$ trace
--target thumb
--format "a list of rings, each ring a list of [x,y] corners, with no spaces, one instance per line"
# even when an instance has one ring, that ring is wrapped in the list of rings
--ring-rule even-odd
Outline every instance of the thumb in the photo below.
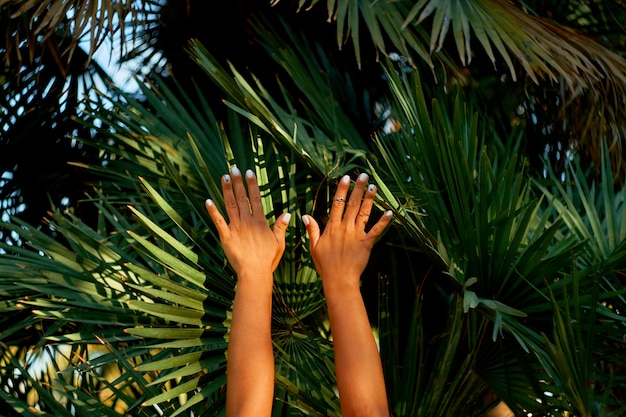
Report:
[[[302,220],[309,236],[310,242],[310,249],[315,248],[320,237],[320,229],[318,224],[314,218],[308,215],[302,216]]]
[[[286,230],[290,221],[291,215],[290,213],[282,213],[274,224],[272,231],[278,244],[278,250],[275,257],[273,261],[273,268],[275,269],[279,262],[284,252],[286,246],[285,241]]]
[[[277,240],[283,248],[285,244],[285,240],[286,230],[288,226],[290,221],[291,215],[290,213],[282,213],[274,224],[273,228],[273,232]]]
[[[370,247],[373,247],[375,241],[382,233],[386,228],[391,221],[393,217],[393,213],[391,210],[387,210],[381,217],[378,221],[370,230],[366,235],[366,239]]]

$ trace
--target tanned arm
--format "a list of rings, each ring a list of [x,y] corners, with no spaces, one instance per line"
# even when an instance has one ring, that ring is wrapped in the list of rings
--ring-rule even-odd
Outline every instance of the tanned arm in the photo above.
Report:
[[[302,216],[310,238],[311,253],[317,270],[321,277],[328,307],[331,330],[334,342],[336,373],[342,413],[346,417],[389,417],[388,403],[381,362],[360,291],[360,277],[366,266],[375,241],[392,219],[392,213],[388,210],[367,233],[365,229],[373,204],[377,188],[373,185],[367,185],[368,178],[367,174],[360,174],[348,201],[347,196],[350,184],[350,177],[346,176],[340,181],[329,216],[329,220],[322,235],[318,223],[310,216]]]
[[[227,357],[227,390],[226,411],[227,417],[270,417],[272,408],[274,387],[274,361],[271,338],[271,325],[273,274],[285,249],[285,232],[291,217],[288,213],[281,215],[277,220],[272,231],[268,226],[261,202],[260,192],[255,175],[251,170],[246,171],[247,194],[241,172],[234,167],[230,174],[222,176],[222,187],[229,224],[224,218],[211,200],[206,200],[206,208],[216,227],[227,258],[237,275],[238,282],[234,301]]]

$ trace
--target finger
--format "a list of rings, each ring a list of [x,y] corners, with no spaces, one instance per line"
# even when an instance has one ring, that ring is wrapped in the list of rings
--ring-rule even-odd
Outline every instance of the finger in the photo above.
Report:
[[[346,198],[350,183],[350,178],[348,175],[344,175],[340,181],[337,189],[331,206],[331,210],[329,216],[328,226],[340,223],[343,217],[344,210],[346,203]]]
[[[360,210],[363,196],[368,179],[368,175],[362,172],[357,179],[355,186],[352,191],[349,198],[345,212],[344,218],[349,221],[354,222],[355,219]]]
[[[255,175],[252,170],[248,169],[245,174],[248,191],[248,196],[253,217],[259,219],[265,220],[265,215],[262,204],[260,191],[257,179]]]
[[[372,247],[376,240],[385,229],[391,221],[393,217],[393,213],[391,210],[387,210],[381,217],[378,221],[370,230],[366,235],[366,238],[369,242],[370,247]]]
[[[231,168],[231,174],[233,190],[236,200],[240,219],[250,218],[250,210],[247,193],[245,187],[243,183],[243,179],[240,170],[236,167]]]
[[[277,220],[274,225],[273,230],[279,249],[276,256],[274,260],[274,264],[277,265],[281,258],[286,246],[285,241],[286,230],[288,226],[290,221],[291,215],[290,213],[283,213]]]
[[[205,202],[205,207],[212,220],[215,225],[219,235],[221,242],[228,236],[229,230],[228,226],[224,218],[221,214],[212,200],[208,199]]]
[[[315,248],[319,240],[320,236],[320,229],[318,224],[314,218],[308,215],[303,215],[302,220],[309,236],[310,246],[311,252]]]
[[[356,225],[360,230],[364,230],[370,216],[374,201],[374,198],[377,190],[375,185],[370,184],[367,189],[365,196],[362,203],[361,203],[356,221]]]
[[[225,174],[222,178],[222,190],[224,198],[224,202],[229,223],[238,222],[239,218],[238,206],[237,201],[233,192],[232,183],[232,179],[229,174]]]

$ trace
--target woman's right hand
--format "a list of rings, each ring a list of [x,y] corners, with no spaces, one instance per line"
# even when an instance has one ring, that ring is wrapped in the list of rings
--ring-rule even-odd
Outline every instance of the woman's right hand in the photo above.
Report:
[[[239,169],[233,168],[229,174],[222,176],[222,187],[228,220],[228,224],[211,199],[206,201],[206,208],[217,229],[225,253],[231,265],[237,274],[239,279],[245,279],[249,276],[271,276],[278,264],[285,249],[285,234],[290,218],[289,212],[282,214],[275,223],[273,230],[269,228],[262,205],[260,192],[256,177],[251,170],[247,170],[245,176],[247,191],[244,185],[244,180]]]

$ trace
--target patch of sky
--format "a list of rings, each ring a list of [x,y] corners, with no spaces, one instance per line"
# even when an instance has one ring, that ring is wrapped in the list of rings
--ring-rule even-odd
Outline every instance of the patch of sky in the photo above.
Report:
[[[105,70],[107,74],[113,81],[116,87],[125,92],[130,93],[135,93],[139,91],[139,86],[135,78],[137,71],[137,64],[132,61],[124,62],[118,62],[121,55],[121,47],[118,43],[112,44],[108,37],[93,54],[93,60]],[[84,39],[79,46],[89,54],[90,44],[88,39]],[[101,80],[97,80],[95,87],[101,91],[106,91],[107,87]]]
[[[86,53],[92,52],[92,59],[102,68],[112,80],[116,88],[126,93],[137,94],[140,90],[138,82],[152,70],[161,64],[164,59],[161,53],[155,52],[152,47],[144,45],[145,39],[134,40],[132,33],[125,33],[124,41],[118,32],[113,38],[109,37],[104,38],[95,51],[91,51],[90,32],[92,28],[86,27],[85,33],[79,45]],[[146,13],[143,17],[148,21],[157,21],[156,9]],[[122,56],[132,50],[135,52],[140,51],[133,59],[121,60]],[[95,86],[99,91],[106,91],[107,87],[99,79]],[[126,21],[126,32],[132,27],[132,22]],[[114,14],[111,18],[115,25],[118,20],[118,15]]]

